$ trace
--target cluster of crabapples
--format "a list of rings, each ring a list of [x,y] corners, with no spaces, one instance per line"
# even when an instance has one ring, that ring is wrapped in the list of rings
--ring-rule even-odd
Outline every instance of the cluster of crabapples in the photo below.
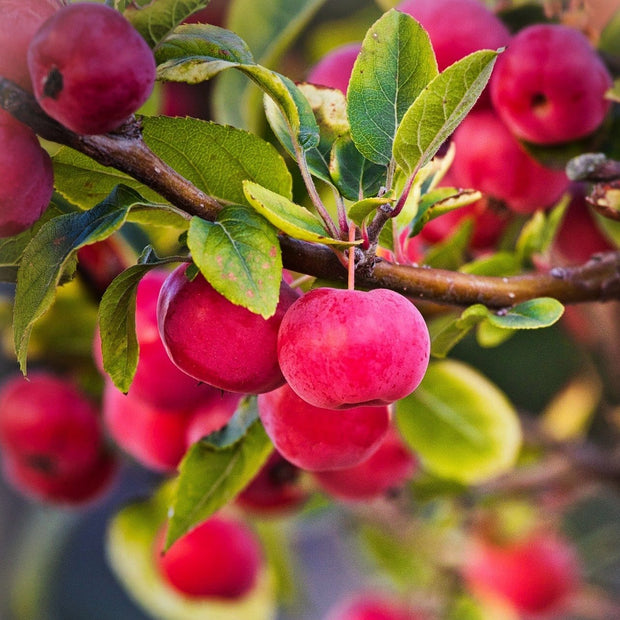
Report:
[[[595,250],[609,249],[588,211],[581,186],[570,183],[562,165],[551,167],[536,160],[528,150],[528,146],[555,147],[588,137],[604,124],[612,102],[604,97],[612,84],[612,76],[584,33],[566,25],[551,23],[529,25],[513,35],[495,13],[479,0],[403,0],[395,7],[416,19],[428,33],[440,71],[468,54],[481,49],[505,49],[499,56],[488,86],[472,110],[451,136],[455,149],[455,158],[441,185],[479,190],[484,197],[472,205],[448,213],[429,222],[417,237],[400,240],[407,246],[401,254],[412,262],[419,261],[423,253],[421,243],[435,243],[448,237],[465,217],[473,218],[472,249],[482,250],[494,247],[511,218],[554,206],[565,192],[574,195],[568,227],[577,219],[581,222]],[[352,69],[362,44],[354,42],[342,45],[327,53],[308,73],[307,81],[346,92]],[[585,254],[574,245],[561,258],[576,262]]]
[[[405,483],[417,469],[415,457],[401,439],[392,419],[392,404],[414,392],[425,375],[430,356],[430,336],[422,314],[408,298],[387,289],[366,291],[319,287],[302,294],[282,280],[276,312],[267,319],[229,301],[185,263],[170,272],[157,268],[143,276],[136,294],[136,333],[141,355],[131,387],[125,395],[106,377],[100,409],[67,379],[42,371],[6,381],[0,392],[0,443],[4,475],[17,489],[43,501],[78,504],[95,499],[112,484],[118,461],[106,437],[146,468],[167,475],[175,472],[191,444],[228,424],[243,398],[256,396],[258,415],[275,449],[255,479],[234,500],[240,509],[268,514],[301,506],[309,492],[299,481],[302,475],[331,497],[350,502],[372,500]],[[570,186],[564,171],[545,167],[528,154],[523,143],[548,146],[566,143],[591,135],[603,124],[610,105],[604,96],[612,82],[609,73],[585,37],[570,27],[554,24],[529,26],[514,34],[479,0],[406,0],[396,7],[418,20],[428,32],[441,70],[476,49],[504,47],[487,90],[452,137],[456,155],[445,184],[479,190],[485,196],[480,202],[432,221],[420,234],[426,244],[445,238],[464,216],[475,218],[474,247],[492,247],[511,216],[553,206],[565,192],[574,193],[565,226],[580,226],[586,212],[582,190]],[[153,53],[140,35],[120,13],[104,5],[53,0],[0,0],[0,75],[32,93],[48,116],[79,135],[117,131],[149,97],[156,77]],[[167,582],[187,597],[237,599],[252,590],[265,557],[253,532],[243,521],[218,512],[162,552],[165,525],[153,540],[153,560]],[[576,564],[563,542],[539,537],[510,548],[480,542],[463,574],[470,587],[502,595],[524,614],[548,611],[575,587]],[[42,216],[54,189],[51,160],[31,129],[0,109],[0,198],[0,238],[26,231]],[[367,594],[344,602],[330,613],[329,620],[414,620],[422,617],[397,603]],[[308,81],[345,91],[360,45],[352,44],[328,54],[308,75]],[[99,334],[94,340],[94,358],[105,378]],[[574,244],[563,244],[560,231],[558,251],[573,259]],[[540,568],[535,579],[523,582],[524,565]],[[601,249],[605,241],[593,233],[588,248]],[[111,40],[119,41],[113,63],[107,55]]]

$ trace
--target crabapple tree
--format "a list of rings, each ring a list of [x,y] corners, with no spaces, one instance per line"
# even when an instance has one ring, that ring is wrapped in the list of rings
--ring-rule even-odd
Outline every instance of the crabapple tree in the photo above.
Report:
[[[597,620],[619,616],[617,544],[620,411],[620,86],[620,12],[593,15],[595,3],[514,2],[471,0],[367,0],[331,4],[323,0],[172,0],[93,2],[0,0],[0,361],[9,371],[0,384],[0,461],[13,500],[72,515],[68,529],[89,514],[105,514],[105,561],[134,605],[153,618],[236,620],[482,619],[542,614]],[[16,606],[24,597],[24,576],[61,563],[72,536],[57,538],[47,530],[5,557],[38,561],[32,572],[16,570],[8,585]],[[51,617],[41,595],[31,605],[33,617]],[[36,592],[58,592],[50,573]]]

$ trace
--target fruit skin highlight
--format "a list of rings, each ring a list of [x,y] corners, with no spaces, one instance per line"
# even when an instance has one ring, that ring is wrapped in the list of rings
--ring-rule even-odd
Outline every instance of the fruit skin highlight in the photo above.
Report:
[[[187,596],[199,598],[239,599],[250,591],[255,583],[259,572],[264,562],[260,545],[253,533],[243,522],[215,515],[199,525],[180,538],[164,553],[162,553],[165,535],[165,527],[160,531],[156,539],[154,548],[156,565],[163,578],[174,588]]]
[[[83,2],[63,7],[42,25],[33,38],[28,49],[28,64],[35,97],[46,113],[72,131],[82,134],[103,134],[119,128],[148,98],[154,86],[156,71],[154,56],[144,39],[120,13],[104,5]],[[110,62],[110,48],[114,48],[114,62]]]
[[[51,159],[46,151],[41,146],[35,134],[30,128],[14,119],[12,116],[0,109],[0,185],[0,238],[12,236],[24,231],[32,226],[41,216],[48,206],[53,192],[53,171]]]
[[[289,385],[302,399],[319,408],[340,409],[365,405],[374,406],[389,404],[412,393],[425,375],[430,353],[430,337],[422,315],[412,303],[402,295],[386,289],[363,291],[328,288],[316,288],[297,300],[284,316],[278,335],[278,357],[281,369]]]
[[[160,292],[158,306],[159,333],[170,358],[180,369],[198,380],[226,391],[257,394],[275,389],[285,382],[277,360],[277,336],[280,323],[286,311],[298,297],[297,293],[285,283],[281,282],[279,302],[274,315],[267,319],[231,302],[213,288],[200,273],[191,281],[185,275],[187,265],[180,266],[169,275]]]
[[[557,24],[537,24],[525,28],[515,35],[506,51],[500,55],[490,81],[490,91],[494,107],[511,132],[520,139],[539,144],[555,144],[578,139],[587,136],[599,127],[610,108],[611,101],[604,98],[605,93],[612,85],[611,75],[585,35],[574,28]]]
[[[388,406],[371,407],[363,406],[340,411],[316,407],[301,399],[287,384],[278,389],[258,396],[258,411],[266,432],[279,452],[289,461],[302,469],[313,471],[332,470],[356,465],[369,457],[379,446],[388,431],[391,416]]]

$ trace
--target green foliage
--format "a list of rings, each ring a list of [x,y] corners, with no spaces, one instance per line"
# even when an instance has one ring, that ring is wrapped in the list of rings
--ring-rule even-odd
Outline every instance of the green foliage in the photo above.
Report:
[[[148,247],[141,257],[138,264],[130,267],[117,276],[107,288],[100,302],[98,319],[101,341],[103,365],[104,369],[118,389],[125,393],[129,391],[138,363],[139,349],[135,327],[135,304],[138,285],[145,274],[152,269],[168,262],[159,259]]]
[[[267,318],[275,313],[278,301],[282,271],[281,253],[276,230],[259,214],[248,207],[236,205],[230,205],[221,210],[215,222],[210,222],[196,217],[191,220],[188,236],[188,245],[194,261],[208,282],[221,294],[231,301]]]
[[[29,337],[34,324],[49,308],[54,300],[56,288],[76,251],[81,247],[107,238],[122,226],[131,207],[146,202],[139,194],[127,187],[119,186],[106,200],[88,211],[62,215],[45,223],[24,250],[18,272],[13,324],[15,349],[21,369],[25,373]]]
[[[240,405],[236,413],[225,428],[205,438],[191,446],[180,465],[178,478],[169,512],[169,525],[166,537],[166,548],[181,536],[228,503],[246,486],[257,473],[272,451],[273,447],[262,426],[257,414],[255,399],[245,399]]]
[[[391,9],[381,17],[370,29],[364,39],[361,51],[355,63],[349,84],[347,113],[351,127],[351,134],[357,148],[367,159],[385,167],[392,161],[392,147],[395,134],[405,114],[418,95],[437,74],[437,65],[428,34],[412,17]]]
[[[248,44],[257,62],[266,67],[273,67],[280,57],[323,4],[326,0],[268,0],[258,3],[253,0],[235,0],[229,12],[227,27],[243,38]],[[240,75],[229,72],[219,77],[214,94],[214,105],[218,122],[258,131],[262,125],[261,92]],[[238,105],[231,106],[230,101],[235,101]]]
[[[409,396],[397,402],[396,407],[398,426],[405,439],[419,457],[424,467],[434,474],[468,484],[480,483],[506,472],[514,465],[521,445],[521,428],[516,412],[503,393],[476,370],[460,362],[452,360],[431,363],[421,385]]]
[[[207,6],[210,0],[159,0],[155,2],[148,2],[144,0],[140,0],[127,5],[124,11],[124,15],[140,33],[151,47],[155,47],[179,24],[187,17],[193,13]]]
[[[468,55],[447,68],[433,79],[412,104],[403,117],[394,138],[393,155],[399,166],[409,175],[414,174],[422,166],[429,162],[441,146],[472,108],[489,80],[498,52],[487,50],[482,50]]]

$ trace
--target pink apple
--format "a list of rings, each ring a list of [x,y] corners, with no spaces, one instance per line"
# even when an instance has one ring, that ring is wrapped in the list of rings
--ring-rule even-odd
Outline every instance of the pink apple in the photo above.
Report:
[[[352,467],[367,458],[377,449],[388,430],[390,422],[390,412],[387,406],[370,407],[362,406],[340,411],[315,407],[300,398],[287,384],[278,389],[258,396],[258,411],[266,431],[277,449],[287,460],[303,469],[314,471]]]
[[[306,77],[306,81],[313,84],[337,89],[346,94],[353,66],[361,48],[361,43],[355,42],[341,45],[331,50],[322,57],[311,69]]]
[[[418,386],[426,371],[430,352],[430,338],[424,319],[412,302],[394,291],[383,289],[368,291],[316,288],[294,303],[285,315],[278,336],[278,356],[283,374],[290,386],[300,397],[316,407],[331,409],[388,404],[408,395]]]
[[[241,306],[234,304],[220,294],[199,274],[191,281],[185,275],[187,265],[181,265],[171,273],[162,287],[158,303],[159,332],[170,358],[180,369],[196,379],[223,390],[244,393],[262,393],[276,388],[284,383],[277,357],[277,333],[284,313],[298,297],[297,293],[282,281],[280,291],[280,298],[275,314],[267,320]]]
[[[573,28],[557,24],[538,24],[524,28],[512,40],[505,53],[500,55],[491,80],[491,94],[494,107],[511,131],[519,138],[541,144],[553,144],[574,140],[588,135],[600,126],[612,103],[603,96],[612,84],[611,75],[584,34]]]

